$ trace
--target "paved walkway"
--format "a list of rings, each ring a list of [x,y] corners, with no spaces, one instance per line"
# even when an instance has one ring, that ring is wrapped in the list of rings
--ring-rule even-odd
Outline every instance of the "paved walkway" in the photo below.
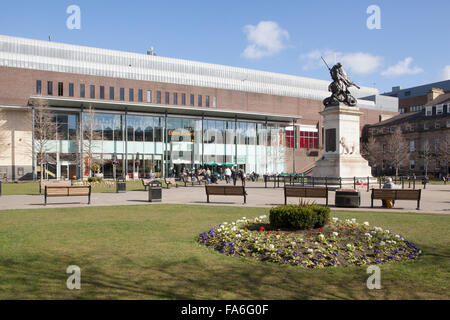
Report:
[[[210,196],[211,204],[207,204],[204,186],[184,187],[163,189],[163,203],[168,204],[208,205],[262,207],[272,207],[284,204],[283,188],[264,188],[264,183],[256,183],[248,182],[247,187],[247,204],[243,205],[243,197],[231,196]],[[405,211],[427,213],[450,214],[450,185],[427,185],[426,190],[422,189],[421,211],[416,210],[417,201],[397,201],[394,209],[380,208],[382,200],[375,200],[375,208],[370,208],[371,202],[370,193],[361,188],[361,208],[339,208],[334,206],[335,198],[335,192],[329,192],[329,204],[332,209],[341,210],[400,211]],[[48,205],[44,207],[44,197],[40,195],[17,195],[0,197],[0,210],[17,209],[27,209],[73,207],[87,207],[87,197],[48,198]],[[92,193],[91,206],[111,206],[148,204],[148,193],[142,190],[118,194],[114,193]],[[306,199],[321,204],[325,204],[325,199]],[[295,204],[300,200],[295,198],[288,198],[288,203]]]

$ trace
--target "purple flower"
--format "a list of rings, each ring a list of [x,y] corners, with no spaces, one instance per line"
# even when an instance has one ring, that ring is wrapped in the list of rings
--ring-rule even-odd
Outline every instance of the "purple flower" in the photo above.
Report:
[[[298,253],[297,252],[293,252],[293,256],[296,257],[298,256]]]
[[[376,260],[374,261],[378,264],[379,264],[383,263],[379,260]]]
[[[220,252],[221,253],[225,253],[226,252],[225,249],[221,249]]]

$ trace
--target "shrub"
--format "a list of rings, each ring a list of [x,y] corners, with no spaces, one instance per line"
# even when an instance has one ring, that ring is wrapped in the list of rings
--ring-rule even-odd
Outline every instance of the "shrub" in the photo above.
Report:
[[[316,205],[306,205],[302,206],[296,205],[287,205],[273,208],[270,211],[270,225],[275,228],[283,228],[304,229],[319,228],[324,226],[328,221],[330,214],[330,209],[327,207],[323,207]]]
[[[88,177],[88,182],[92,183],[99,182],[99,183],[102,182],[103,179],[100,177]]]

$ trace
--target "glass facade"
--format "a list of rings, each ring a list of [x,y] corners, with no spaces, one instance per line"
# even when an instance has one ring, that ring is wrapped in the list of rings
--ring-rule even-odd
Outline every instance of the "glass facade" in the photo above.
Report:
[[[56,113],[53,120],[58,127],[56,140],[52,142],[50,151],[56,159],[55,177],[58,179],[73,178],[79,179],[83,176],[89,176],[92,163],[97,163],[104,178],[113,178],[127,175],[131,178],[179,176],[184,168],[191,170],[206,166],[213,169],[225,165],[234,165],[250,173],[254,171],[259,174],[285,172],[286,164],[286,124],[254,122],[237,120],[193,117],[160,116],[156,115],[94,112],[86,112],[73,114],[65,113]],[[83,134],[79,132],[81,127]]]

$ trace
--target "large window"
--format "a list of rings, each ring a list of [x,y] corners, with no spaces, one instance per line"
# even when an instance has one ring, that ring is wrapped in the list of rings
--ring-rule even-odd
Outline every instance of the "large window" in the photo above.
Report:
[[[178,93],[173,93],[173,103],[174,105],[178,105]]]
[[[95,99],[95,85],[90,85],[90,97],[91,99]]]
[[[152,101],[152,92],[153,91],[149,90],[147,92],[147,103],[151,103]]]
[[[69,97],[74,97],[74,85],[73,83],[69,83]]]
[[[134,101],[134,89],[130,88],[129,91],[129,101],[132,102]]]
[[[161,91],[157,91],[157,104],[161,104]]]
[[[165,104],[170,104],[170,94],[169,92],[165,92]]]
[[[120,101],[124,101],[125,99],[125,90],[124,88],[120,88]]]
[[[194,98],[195,100],[194,94],[190,94],[190,106],[194,106],[195,105]]]
[[[100,86],[100,99],[105,99],[105,88],[104,86]]]
[[[305,130],[301,129],[299,137],[299,146],[300,148],[313,149],[318,149],[319,147],[319,136],[317,130],[314,129],[310,130]]]
[[[85,84],[80,84],[80,98],[85,98]]]
[[[198,106],[201,107],[202,107],[202,95],[198,95]]]
[[[37,80],[36,83],[36,94],[41,94],[42,92],[42,82],[41,80]]]
[[[138,91],[138,102],[143,102],[143,91],[144,90],[140,89]]]
[[[52,81],[48,81],[47,86],[47,91],[48,95],[53,95],[53,83]]]
[[[114,100],[115,98],[115,92],[114,87],[110,87],[109,90],[109,98],[110,100]]]
[[[205,99],[205,105],[206,107],[210,107],[210,96],[206,96]]]
[[[186,95],[187,94],[183,93],[181,95],[181,105],[186,105]]]
[[[58,82],[58,96],[64,96],[64,86],[62,82]]]

